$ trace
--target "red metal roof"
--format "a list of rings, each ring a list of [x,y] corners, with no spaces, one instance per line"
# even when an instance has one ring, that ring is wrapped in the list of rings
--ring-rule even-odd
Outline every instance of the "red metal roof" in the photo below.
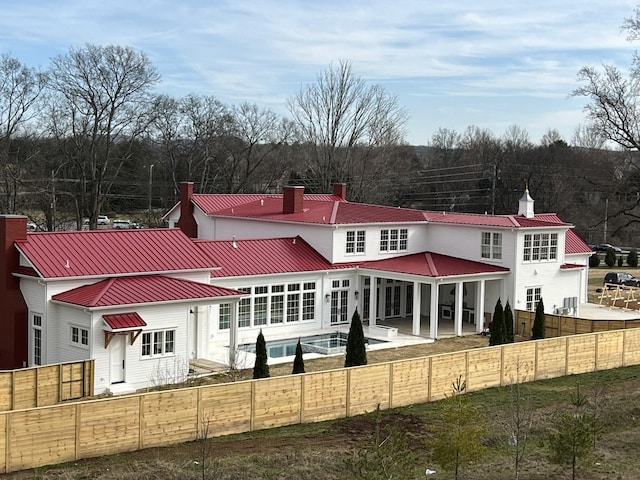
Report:
[[[93,284],[79,287],[53,296],[53,300],[85,307],[103,307],[158,302],[189,300],[203,300],[229,296],[245,295],[242,292],[235,290],[187,280],[163,276],[150,275],[145,276],[117,277],[97,282]]]
[[[196,205],[206,214],[214,214],[220,211],[258,202],[263,201],[277,200],[281,212],[282,210],[283,194],[194,194],[191,201]],[[336,202],[346,202],[346,200],[338,196],[330,194],[304,194],[304,202],[308,201],[327,202],[331,203]]]
[[[425,215],[428,220],[433,223],[441,223],[488,226],[514,228],[515,227],[530,228],[556,226],[570,226],[564,222],[555,214],[537,214],[532,218],[527,218],[522,215],[488,215],[453,212],[442,212],[426,211]]]
[[[226,241],[216,241],[198,240],[194,242],[207,255],[211,256],[221,266],[220,270],[211,271],[212,277],[229,277],[325,270],[350,267],[354,264],[345,264],[333,265],[315,250],[300,237],[287,238],[263,239]]]
[[[107,315],[103,315],[103,319],[112,330],[124,329],[129,328],[138,328],[143,327],[147,325],[145,321],[135,311],[130,313],[116,314]]]
[[[427,252],[382,260],[365,262],[359,267],[390,272],[413,274],[431,277],[442,277],[486,273],[500,273],[509,272],[508,268],[467,260],[434,253]]]
[[[169,272],[212,269],[216,267],[214,261],[203,254],[184,233],[178,229],[143,229],[139,230],[110,230],[51,232],[33,233],[26,239],[16,240],[16,245],[43,278],[50,278]]]
[[[567,229],[565,237],[565,254],[573,254],[590,253],[593,251],[583,239],[572,229]],[[534,216],[537,218],[541,218],[542,220],[554,223],[566,225],[557,214],[551,213],[549,214],[541,214]]]

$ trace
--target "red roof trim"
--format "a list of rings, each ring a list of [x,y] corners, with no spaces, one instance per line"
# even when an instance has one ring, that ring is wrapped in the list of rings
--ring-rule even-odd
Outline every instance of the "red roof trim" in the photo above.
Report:
[[[143,320],[137,312],[130,312],[132,313],[115,314],[107,315],[103,315],[103,319],[108,326],[113,330],[119,330],[133,328],[139,328],[147,326],[146,322]]]

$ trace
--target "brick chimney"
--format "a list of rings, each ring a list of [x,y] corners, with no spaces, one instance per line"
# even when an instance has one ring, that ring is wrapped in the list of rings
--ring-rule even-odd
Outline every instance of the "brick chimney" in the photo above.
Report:
[[[5,369],[20,368],[27,365],[28,353],[27,337],[29,325],[26,305],[22,296],[19,278],[12,275],[19,265],[19,253],[13,244],[17,239],[27,239],[27,217],[18,215],[0,215],[0,241],[2,248],[2,254],[0,258],[0,305],[2,305],[2,313],[0,317],[2,328],[2,335],[0,335],[0,368]]]
[[[347,187],[346,183],[335,183],[333,187],[333,195],[341,198],[346,200]]]
[[[283,213],[286,214],[302,212],[304,203],[304,186],[283,186]]]
[[[176,225],[190,238],[197,238],[198,234],[198,227],[194,217],[194,207],[192,202],[193,190],[193,182],[180,182],[180,217]]]

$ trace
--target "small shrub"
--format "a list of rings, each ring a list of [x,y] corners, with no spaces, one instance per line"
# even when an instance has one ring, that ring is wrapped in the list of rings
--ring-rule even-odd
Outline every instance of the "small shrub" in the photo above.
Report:
[[[616,264],[617,260],[617,257],[615,251],[610,247],[606,249],[605,259],[605,263],[609,268],[613,268]]]
[[[541,297],[536,307],[535,316],[532,331],[532,340],[543,339],[545,338],[545,320],[544,307],[542,298]]]
[[[299,337],[296,347],[295,358],[294,358],[292,374],[296,374],[305,373],[304,361],[303,358],[303,352]]]
[[[638,267],[638,257],[637,250],[635,249],[631,249],[628,255],[626,260],[629,267],[636,268]]]
[[[589,257],[589,267],[591,268],[595,268],[599,266],[601,262],[600,257],[596,252]]]
[[[617,265],[618,267],[622,267],[623,265],[623,257],[621,256],[619,257],[618,257],[617,261]]]
[[[267,362],[268,359],[266,347],[266,343],[261,329],[256,342],[256,357],[253,372],[253,378],[256,379],[263,378],[267,378],[270,376],[268,363]]]
[[[346,348],[345,367],[349,367],[363,365],[367,365],[366,347],[362,323],[358,311],[356,310],[353,315],[348,335]]]

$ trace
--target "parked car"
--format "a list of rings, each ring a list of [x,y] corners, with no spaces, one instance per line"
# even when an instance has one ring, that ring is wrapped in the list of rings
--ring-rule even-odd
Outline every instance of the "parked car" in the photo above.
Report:
[[[105,215],[98,215],[97,220],[97,224],[100,225],[109,225],[110,221],[110,219]]]
[[[126,229],[135,228],[130,220],[122,219],[115,219],[112,224],[113,229]]]
[[[30,233],[31,232],[37,231],[38,228],[36,223],[32,221],[28,221],[27,224],[27,229]]]
[[[607,243],[602,243],[604,244],[599,244],[595,245],[592,247],[595,252],[602,253],[606,253],[609,248],[613,249],[613,251],[617,254],[622,254],[623,252],[621,248],[612,245]]]
[[[627,280],[623,283],[625,286],[640,287],[640,279],[638,278],[633,278],[628,280]]]
[[[634,276],[626,272],[610,272],[605,275],[604,279],[604,283],[622,285],[627,283],[624,283],[632,280],[636,280]]]

